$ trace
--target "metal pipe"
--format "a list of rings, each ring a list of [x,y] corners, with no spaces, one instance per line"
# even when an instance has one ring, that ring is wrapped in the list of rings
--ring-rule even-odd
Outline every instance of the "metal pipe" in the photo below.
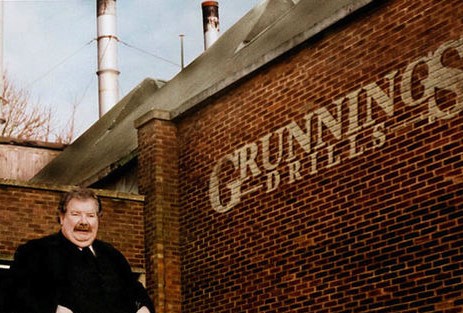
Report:
[[[99,104],[99,117],[103,116],[108,111],[119,101],[119,90],[118,77],[120,73],[118,69],[117,56],[117,46],[118,38],[116,34],[116,0],[97,0],[97,27],[98,61],[98,68],[97,72],[98,78]]]
[[[180,46],[181,62],[181,70],[185,69],[184,68],[184,37],[185,35],[183,34],[181,34],[179,35],[180,39]]]
[[[203,28],[204,36],[204,50],[208,49],[219,37],[220,30],[219,29],[219,16],[218,1],[203,1],[202,4]]]

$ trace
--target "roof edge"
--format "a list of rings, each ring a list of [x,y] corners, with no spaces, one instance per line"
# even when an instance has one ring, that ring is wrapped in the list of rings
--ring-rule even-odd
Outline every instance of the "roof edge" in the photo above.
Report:
[[[0,186],[8,186],[20,188],[24,188],[40,190],[45,190],[57,192],[67,192],[78,186],[76,185],[47,184],[25,182],[14,180],[8,179],[4,179],[0,178]],[[140,202],[143,202],[145,198],[143,195],[139,195],[117,191],[105,190],[101,189],[89,188],[94,190],[97,195],[101,197],[105,197],[118,199],[129,200]]]
[[[79,183],[79,185],[88,186],[89,186],[105,178],[114,171],[121,168],[132,160],[138,156],[138,149],[135,149],[123,157],[117,162],[110,164],[102,169],[96,173],[88,177],[84,180]]]
[[[3,145],[7,145],[7,144],[11,145],[27,147],[44,149],[61,151],[65,149],[68,145],[68,144],[52,142],[40,141],[27,139],[23,139],[10,137],[1,137],[0,135],[0,144]]]

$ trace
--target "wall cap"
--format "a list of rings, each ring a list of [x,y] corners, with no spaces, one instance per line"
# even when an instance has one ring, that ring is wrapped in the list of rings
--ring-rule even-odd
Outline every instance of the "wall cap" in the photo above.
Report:
[[[9,186],[12,187],[33,189],[40,190],[56,191],[61,192],[66,192],[77,186],[70,185],[58,185],[30,183],[28,182],[0,178],[0,188]],[[125,200],[130,200],[140,202],[144,202],[144,196],[142,195],[132,194],[109,190],[90,188],[95,191],[98,196],[102,197]]]
[[[171,111],[159,109],[152,109],[134,121],[134,125],[136,129],[140,128],[149,122],[155,119],[158,120],[170,121],[172,120],[172,116]]]

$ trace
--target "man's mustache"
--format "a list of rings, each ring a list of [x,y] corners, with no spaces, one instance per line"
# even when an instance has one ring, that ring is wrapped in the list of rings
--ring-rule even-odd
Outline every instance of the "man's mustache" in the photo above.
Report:
[[[74,229],[74,231],[85,231],[87,232],[91,230],[91,229],[90,225],[86,224],[78,224]]]

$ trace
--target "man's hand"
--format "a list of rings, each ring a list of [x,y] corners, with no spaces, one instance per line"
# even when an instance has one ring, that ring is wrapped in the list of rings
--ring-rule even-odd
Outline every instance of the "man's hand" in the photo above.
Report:
[[[74,313],[71,310],[63,306],[59,305],[58,304],[56,311],[56,313]]]
[[[141,307],[137,312],[138,313],[150,313],[149,309],[145,306]]]

